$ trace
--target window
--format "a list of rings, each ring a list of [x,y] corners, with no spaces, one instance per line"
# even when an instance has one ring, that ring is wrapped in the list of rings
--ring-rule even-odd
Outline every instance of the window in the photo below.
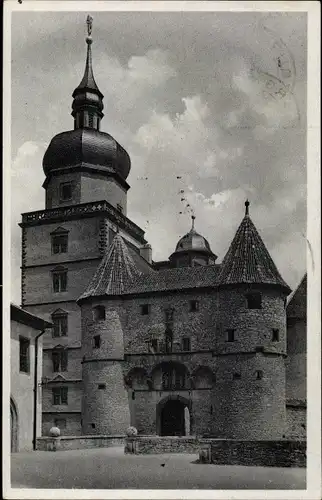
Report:
[[[106,389],[106,384],[98,384],[98,388],[99,390],[103,390]]]
[[[190,351],[191,347],[190,340],[190,338],[186,337],[182,339],[182,350],[185,351]]]
[[[68,317],[67,313],[63,313],[52,314],[52,320],[53,324],[52,335],[54,337],[58,337],[67,336],[68,330]]]
[[[30,340],[26,338],[20,337],[19,340],[19,357],[20,371],[25,373],[29,373],[30,371]]]
[[[94,117],[92,113],[89,113],[88,118],[89,127],[92,128],[93,128],[94,121]]]
[[[151,344],[152,349],[154,352],[158,352],[158,339],[152,339]]]
[[[247,294],[246,298],[247,302],[247,308],[250,309],[261,309],[262,307],[262,301],[261,294],[257,292],[258,293],[253,293]]]
[[[259,370],[255,372],[256,380],[261,380],[263,377],[263,371]]]
[[[227,329],[227,342],[234,342],[235,340],[235,329]]]
[[[66,253],[68,250],[68,235],[66,234],[55,234],[57,235],[52,235],[52,252],[53,254]]]
[[[236,380],[241,379],[241,374],[236,372],[234,373],[233,374],[233,380]]]
[[[185,388],[186,381],[185,372],[174,367],[168,367],[162,370],[162,390],[179,390]]]
[[[117,205],[116,207],[119,212],[123,213],[123,209],[122,205],[118,204]]]
[[[95,423],[91,423],[91,426],[94,430],[96,426]]]
[[[72,199],[72,183],[70,182],[66,183],[61,183],[60,186],[60,200],[63,201],[67,201]]]
[[[105,307],[101,305],[99,305],[93,308],[93,317],[94,321],[106,320],[105,319],[106,315],[105,314]]]
[[[210,415],[213,415],[213,407],[211,404],[210,409]]]
[[[67,271],[63,269],[59,269],[54,270],[52,275],[53,277],[53,289],[54,293],[63,292],[67,290]]]
[[[273,329],[272,332],[272,341],[274,342],[278,342],[279,340],[279,329]]]
[[[132,395],[132,400],[135,400],[135,393],[133,390]]]
[[[101,344],[101,339],[100,335],[97,335],[93,337],[93,347],[96,348],[100,348]]]
[[[57,387],[59,388],[54,388],[52,389],[53,401],[53,405],[67,405],[68,403],[68,388],[66,387]]]
[[[61,429],[65,429],[66,427],[66,419],[55,419],[54,421],[54,425],[59,428]]]
[[[191,300],[190,303],[190,312],[194,312],[199,311],[199,301],[195,300]]]
[[[52,351],[52,356],[53,372],[63,372],[67,371],[68,363],[68,351],[65,349],[57,349]]]
[[[148,304],[144,304],[140,306],[141,311],[141,315],[148,315],[150,312],[150,305]]]

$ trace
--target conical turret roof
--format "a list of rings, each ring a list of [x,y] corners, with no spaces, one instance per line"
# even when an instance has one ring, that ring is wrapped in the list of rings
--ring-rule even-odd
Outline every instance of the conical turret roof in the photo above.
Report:
[[[97,270],[85,291],[77,300],[81,300],[90,297],[106,295],[121,295],[124,291],[126,286],[141,274],[141,270],[139,270],[134,261],[127,246],[119,233],[117,233],[114,238],[112,243],[108,251],[103,258],[97,269]]]
[[[270,255],[263,241],[249,215],[248,207],[250,202],[245,202],[246,212],[226,255],[221,265],[221,270],[218,277],[218,285],[239,284],[264,284],[277,285],[283,288],[288,294],[291,290],[281,276]]]

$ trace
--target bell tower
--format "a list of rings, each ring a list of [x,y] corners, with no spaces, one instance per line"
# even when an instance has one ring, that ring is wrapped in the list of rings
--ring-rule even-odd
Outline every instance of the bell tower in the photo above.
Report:
[[[47,435],[50,428],[55,425],[62,426],[62,435],[81,435],[82,366],[81,310],[75,302],[84,291],[117,232],[138,251],[147,244],[143,230],[126,217],[127,192],[130,186],[126,182],[131,166],[130,157],[123,147],[109,134],[100,130],[103,116],[103,96],[94,79],[92,65],[92,17],[87,17],[87,54],[84,74],[80,83],[73,93],[72,113],[75,128],[58,134],[51,140],[43,159],[43,167],[46,177],[43,187],[46,191],[46,207],[42,210],[23,214],[20,225],[22,229],[22,306],[30,312],[48,319],[54,323],[53,333],[44,337],[43,352],[43,375],[47,383],[42,387],[43,435]]]

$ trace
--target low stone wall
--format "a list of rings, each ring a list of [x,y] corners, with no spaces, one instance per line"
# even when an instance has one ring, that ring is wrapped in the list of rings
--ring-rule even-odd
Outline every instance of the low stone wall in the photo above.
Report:
[[[125,453],[142,454],[185,453],[198,454],[201,463],[210,463],[221,465],[260,466],[271,467],[306,467],[306,441],[293,441],[289,440],[271,441],[243,441],[209,438],[183,437],[136,436],[125,438]]]
[[[203,447],[200,451],[199,457],[202,462],[210,462],[214,464],[223,465],[260,466],[271,467],[306,467],[306,441],[292,441],[288,440],[272,441],[249,441],[223,440],[213,439],[208,444],[204,443]]]
[[[43,437],[37,438],[37,450],[44,451],[57,451],[81,449],[99,448],[116,446],[120,446],[124,445],[125,436],[120,436],[93,435],[89,436],[62,436],[57,438],[49,437]]]
[[[174,453],[193,453],[198,454],[201,446],[202,439],[190,436],[190,437],[183,436],[177,437],[175,436],[171,437],[149,436],[138,436],[134,437],[127,437],[125,445],[125,453],[142,454],[151,454]]]

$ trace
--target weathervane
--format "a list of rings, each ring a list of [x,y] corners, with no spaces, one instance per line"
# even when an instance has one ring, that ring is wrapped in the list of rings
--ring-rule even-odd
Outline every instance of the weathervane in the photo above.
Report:
[[[89,15],[88,15],[86,21],[87,27],[87,31],[88,35],[86,39],[87,44],[92,42],[92,40],[91,36],[92,30],[93,17]]]

